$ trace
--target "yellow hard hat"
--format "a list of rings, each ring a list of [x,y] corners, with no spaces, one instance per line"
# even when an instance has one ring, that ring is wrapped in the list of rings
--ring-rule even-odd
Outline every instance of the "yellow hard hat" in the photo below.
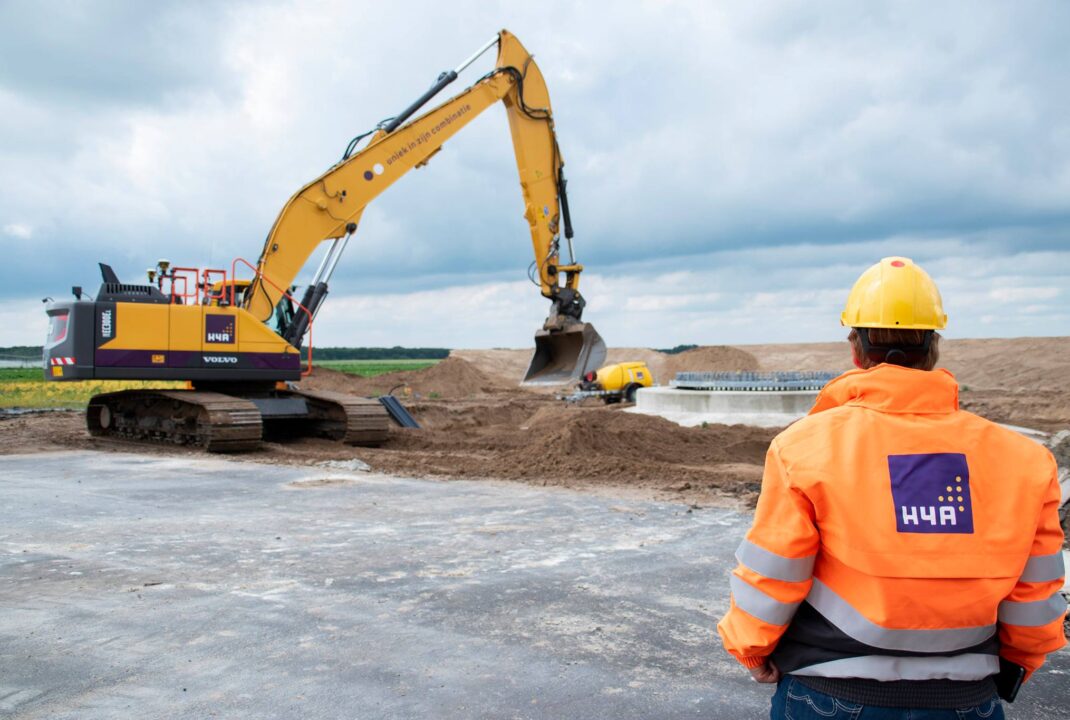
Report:
[[[938,288],[929,275],[907,257],[888,257],[870,267],[861,275],[852,288],[841,316],[841,324],[848,327],[934,330],[946,328],[947,320]]]

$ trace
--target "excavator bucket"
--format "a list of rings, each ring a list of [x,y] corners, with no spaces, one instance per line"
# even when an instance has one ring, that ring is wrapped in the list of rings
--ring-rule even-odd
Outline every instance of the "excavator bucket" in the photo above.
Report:
[[[606,344],[591,324],[579,323],[565,330],[539,330],[535,336],[535,350],[522,384],[527,385],[554,385],[578,381],[586,372],[596,370],[604,364],[607,352]]]

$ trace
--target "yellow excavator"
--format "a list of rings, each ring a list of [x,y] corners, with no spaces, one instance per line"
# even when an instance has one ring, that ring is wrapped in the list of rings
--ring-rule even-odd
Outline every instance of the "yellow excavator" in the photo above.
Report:
[[[607,348],[593,327],[581,320],[585,302],[578,288],[583,266],[575,261],[563,166],[545,81],[531,54],[505,29],[455,69],[441,74],[435,84],[400,114],[352,140],[338,163],[294,194],[279,213],[255,264],[237,258],[228,270],[178,267],[163,259],[148,271],[148,284],[124,283],[108,265],[100,264],[103,282],[94,300],[75,287],[73,301],[50,301],[45,308],[51,324],[44,352],[45,378],[57,381],[104,379],[188,381],[187,390],[130,390],[94,396],[86,409],[90,433],[204,446],[212,452],[255,448],[266,434],[314,434],[356,444],[376,444],[384,440],[389,417],[377,401],[332,393],[301,391],[288,384],[312,372],[312,325],[328,291],[329,281],[368,204],[410,170],[421,167],[476,116],[501,100],[507,112],[534,255],[528,274],[550,303],[550,313],[535,338],[535,350],[523,384],[566,384],[603,365]],[[497,65],[467,89],[419,116],[418,111],[485,52],[497,46]],[[313,253],[325,242],[327,247],[311,281],[298,301],[293,283]],[[567,262],[560,256],[562,235],[568,250]]]

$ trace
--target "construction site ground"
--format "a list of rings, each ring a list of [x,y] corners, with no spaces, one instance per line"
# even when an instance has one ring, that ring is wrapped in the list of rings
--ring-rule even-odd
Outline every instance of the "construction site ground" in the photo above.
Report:
[[[239,456],[243,460],[264,463],[307,465],[325,461],[363,461],[377,471],[412,477],[457,478],[492,478],[596,491],[616,496],[746,508],[756,500],[767,445],[780,429],[717,424],[686,428],[660,418],[636,415],[594,399],[570,407],[555,399],[553,389],[529,389],[517,387],[531,353],[524,350],[461,350],[431,368],[365,378],[321,368],[300,384],[305,388],[373,395],[394,391],[422,425],[422,430],[392,429],[388,442],[381,448],[352,448],[317,438],[265,443],[261,450]],[[944,341],[942,364],[956,373],[961,385],[962,406],[996,421],[1053,433],[1070,427],[1070,337]],[[845,370],[851,367],[848,345],[844,342],[828,344],[703,347],[673,356],[647,349],[611,349],[608,361],[644,360],[659,382],[666,385],[679,370]],[[202,451],[166,445],[136,447],[127,442],[88,437],[80,411],[0,416],[0,454],[70,449],[125,451],[194,457]]]
[[[566,406],[551,390],[518,388],[530,352],[521,350],[458,351],[431,368],[363,378],[320,368],[301,386],[369,396],[393,391],[423,426],[419,431],[394,428],[382,448],[350,447],[315,438],[266,443],[257,451],[221,459],[199,450],[88,437],[80,411],[0,414],[0,500],[6,521],[0,531],[0,670],[0,712],[20,717],[116,717],[135,707],[152,717],[340,717],[761,717],[769,697],[721,652],[712,630],[727,598],[726,574],[759,489],[765,450],[778,429],[716,424],[688,428],[593,400]],[[1053,433],[1070,428],[1070,338],[945,341],[941,364],[957,373],[963,407],[1002,423]],[[645,360],[662,385],[682,370],[845,370],[851,367],[847,343],[700,348],[673,356],[644,349],[612,349],[609,361]],[[1070,705],[1070,656],[1063,650],[1035,680],[1009,717],[1061,717]]]
[[[532,487],[513,482],[418,480],[320,467],[275,466],[205,457],[67,451],[0,457],[0,495],[5,513],[0,535],[0,716],[22,719],[179,718],[725,718],[766,718],[772,686],[759,686],[721,650],[713,627],[726,608],[732,555],[750,519],[736,510],[597,496],[568,489]],[[1008,718],[1063,718],[1070,703],[1070,651],[1056,652],[1027,685]]]

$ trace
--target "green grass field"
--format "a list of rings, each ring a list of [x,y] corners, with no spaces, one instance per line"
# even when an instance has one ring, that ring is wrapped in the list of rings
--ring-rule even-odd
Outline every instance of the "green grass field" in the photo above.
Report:
[[[424,369],[437,364],[439,360],[413,359],[381,360],[335,360],[316,362],[313,355],[315,365],[355,375],[366,377],[372,377],[391,372],[404,370],[408,371]]]
[[[152,387],[161,388],[183,388],[185,383],[158,381],[110,381],[96,380],[76,382],[45,382],[41,368],[0,368],[0,408],[83,408],[93,395],[121,390]],[[369,377],[400,370],[418,370],[437,364],[437,360],[400,359],[396,360],[369,360],[325,361],[316,365],[351,374]]]

